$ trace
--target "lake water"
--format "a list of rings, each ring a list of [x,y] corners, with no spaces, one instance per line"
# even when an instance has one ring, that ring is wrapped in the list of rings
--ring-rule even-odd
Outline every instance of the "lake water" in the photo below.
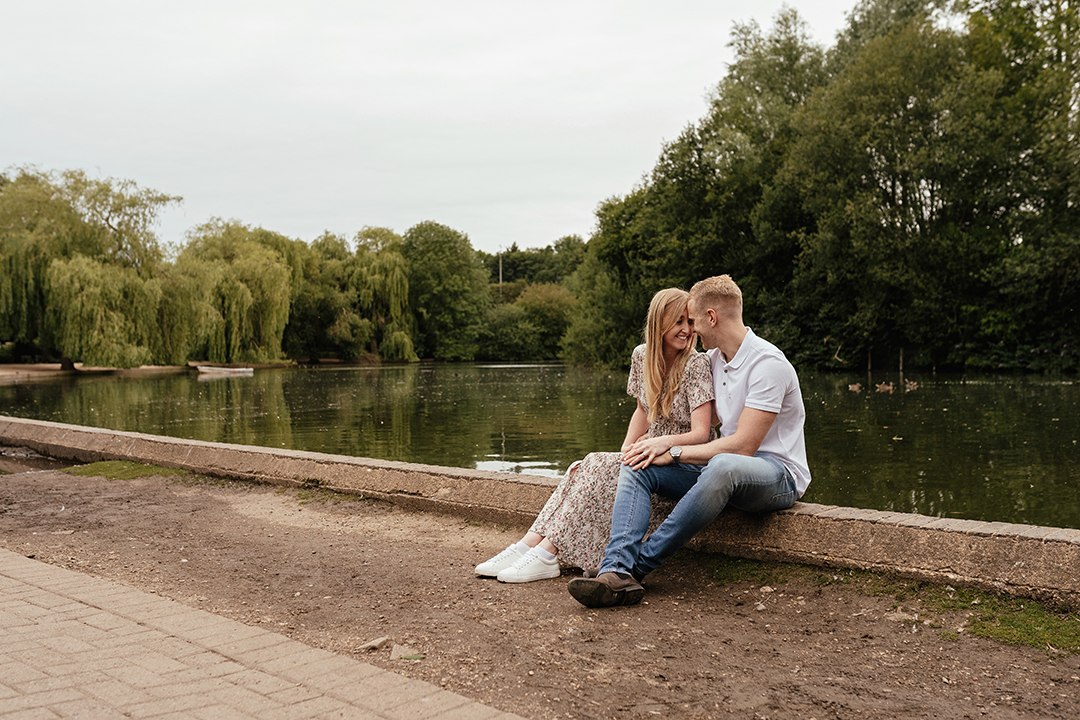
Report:
[[[404,366],[258,370],[252,376],[206,380],[195,374],[136,377],[92,377],[0,386],[0,414],[168,436],[557,477],[573,461],[594,450],[618,450],[634,403],[625,393],[625,375],[552,365],[423,364]],[[807,412],[807,446],[813,481],[804,501],[941,516],[1080,528],[1078,452],[1080,383],[1069,379],[982,376],[974,377],[804,374],[800,376]],[[892,383],[893,393],[877,391],[878,383]]]

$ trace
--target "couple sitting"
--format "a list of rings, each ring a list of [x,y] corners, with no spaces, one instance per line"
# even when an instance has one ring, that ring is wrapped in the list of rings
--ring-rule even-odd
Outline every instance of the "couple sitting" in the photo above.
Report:
[[[652,299],[645,328],[645,344],[634,349],[627,392],[639,400],[620,452],[593,453],[571,466],[527,534],[518,542],[476,568],[476,574],[516,583],[559,576],[559,561],[585,569],[586,577],[572,579],[568,588],[572,596],[588,608],[635,604],[645,595],[641,580],[720,514],[727,505],[752,513],[786,509],[802,496],[810,481],[803,435],[805,413],[796,373],[781,351],[742,324],[742,293],[728,275],[698,281],[688,293],[675,289],[662,290]],[[670,514],[647,538],[654,493],[675,502]],[[707,354],[695,352],[696,336],[700,337]],[[711,428],[719,424],[719,438]]]

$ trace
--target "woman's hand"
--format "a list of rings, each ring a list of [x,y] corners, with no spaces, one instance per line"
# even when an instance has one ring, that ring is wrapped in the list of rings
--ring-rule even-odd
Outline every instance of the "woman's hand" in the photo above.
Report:
[[[672,446],[671,438],[663,435],[662,437],[646,438],[641,439],[634,443],[623,453],[622,460],[623,465],[629,465],[632,469],[637,470],[647,467],[652,464],[667,464],[661,462],[657,462],[660,457],[665,455]]]

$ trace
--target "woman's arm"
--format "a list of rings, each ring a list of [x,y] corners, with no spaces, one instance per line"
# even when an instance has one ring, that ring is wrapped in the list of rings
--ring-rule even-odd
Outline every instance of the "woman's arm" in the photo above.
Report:
[[[625,453],[634,443],[640,440],[647,435],[649,424],[647,413],[638,400],[637,406],[629,424],[626,437],[621,447],[621,451]]]
[[[624,448],[622,462],[636,470],[647,467],[659,456],[666,454],[670,448],[679,445],[698,445],[708,441],[712,426],[713,402],[706,402],[694,409],[691,414],[691,429],[687,433],[639,439],[628,448]]]

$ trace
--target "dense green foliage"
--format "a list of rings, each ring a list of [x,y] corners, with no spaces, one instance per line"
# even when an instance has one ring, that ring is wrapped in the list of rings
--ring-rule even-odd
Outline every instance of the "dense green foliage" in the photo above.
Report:
[[[559,239],[551,245],[543,248],[520,249],[516,243],[512,243],[508,249],[492,255],[481,251],[477,253],[489,273],[493,283],[560,283],[576,269],[584,255],[586,247],[585,241],[577,235],[569,235]]]
[[[434,222],[420,222],[400,236],[385,228],[365,228],[351,239],[327,233],[309,242],[219,219],[195,228],[170,261],[151,230],[161,208],[179,200],[120,180],[92,180],[77,171],[49,175],[25,168],[0,177],[0,340],[9,354],[36,354],[113,367],[198,360],[241,362],[334,358],[363,361],[564,359],[577,364],[626,365],[654,291],[720,273],[730,273],[743,287],[747,321],[800,364],[843,369],[901,362],[922,367],[1075,371],[1080,368],[1078,313],[1080,286],[1080,17],[1075,0],[861,0],[830,48],[813,43],[795,10],[783,9],[767,33],[754,22],[735,25],[729,42],[736,57],[709,97],[708,112],[664,147],[654,167],[637,187],[600,203],[593,237],[566,236],[543,248],[476,252],[465,234]]]
[[[76,170],[49,177],[25,170],[10,178],[0,176],[0,340],[25,348],[45,348],[92,365],[126,367],[151,360],[150,338],[156,333],[154,312],[162,291],[158,276],[163,255],[151,228],[160,209],[178,199],[135,187],[133,183],[91,180]]]
[[[578,283],[581,306],[564,340],[568,357],[580,362],[623,364],[650,295],[664,285],[686,286],[704,276],[729,272],[744,289],[747,320],[802,364],[863,368],[875,356],[896,363],[906,348],[908,366],[1076,370],[1080,364],[1076,318],[1080,249],[1078,121],[1080,25],[1075,4],[1064,0],[985,0],[963,7],[911,0],[869,0],[856,7],[831,51],[812,44],[794,10],[783,10],[767,35],[754,24],[736,26],[731,43],[738,56],[712,96],[709,113],[666,146],[650,176],[629,194],[603,203]]]
[[[575,294],[569,289],[570,279],[586,255],[586,244],[578,235],[564,236],[548,247],[522,250],[515,244],[495,255],[478,252],[479,256],[490,274],[490,291],[494,304],[487,312],[479,337],[478,360],[554,360],[562,355],[561,342],[578,306]]]
[[[473,360],[478,349],[477,338],[489,300],[487,274],[465,235],[443,225],[428,221],[415,226],[404,234],[402,249],[409,271],[409,303],[414,319],[414,337],[421,355],[439,360]]]
[[[178,200],[116,180],[92,181],[77,171],[50,176],[25,168],[10,178],[0,175],[0,337],[10,355],[29,354],[100,366],[129,367],[144,364],[180,364],[192,360],[226,363],[259,363],[289,358],[316,361],[325,357],[372,361],[417,361],[413,335],[426,316],[412,317],[405,240],[385,228],[363,228],[352,241],[327,233],[309,244],[263,229],[215,219],[193,229],[171,263],[150,230],[162,205]],[[481,271],[469,287],[434,288],[446,305],[473,308],[478,316],[487,305],[487,277]],[[457,252],[472,253],[465,238],[446,228]],[[447,344],[454,336],[447,332],[440,335]],[[468,328],[475,340],[476,322]]]
[[[512,302],[499,302],[489,309],[480,333],[477,360],[554,360],[560,356],[560,343],[577,307],[577,300],[571,291],[557,283],[527,284]]]

